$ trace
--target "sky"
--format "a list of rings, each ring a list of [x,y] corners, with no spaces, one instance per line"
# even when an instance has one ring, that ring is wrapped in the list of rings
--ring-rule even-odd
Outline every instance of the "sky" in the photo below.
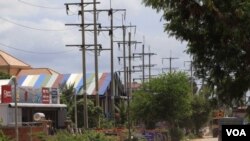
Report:
[[[69,44],[81,44],[81,35],[80,28],[76,26],[65,26],[65,24],[76,23],[80,23],[81,19],[78,15],[79,6],[70,6],[67,15],[64,3],[80,2],[80,0],[0,0],[0,49],[12,55],[35,68],[50,68],[60,73],[82,73],[81,51],[76,47],[65,47]],[[150,8],[144,6],[140,0],[112,0],[110,5],[110,0],[100,0],[97,9],[109,9],[111,5],[113,9],[126,9],[126,13],[121,11],[114,13],[114,26],[129,25],[136,25],[136,28],[127,29],[126,39],[128,40],[128,32],[132,32],[132,39],[145,44],[145,52],[150,52],[158,55],[153,56],[151,62],[157,65],[152,70],[152,74],[155,75],[162,73],[162,68],[169,68],[169,61],[165,59],[162,63],[162,58],[173,57],[177,57],[172,62],[172,67],[183,71],[189,69],[189,63],[184,61],[190,61],[189,55],[185,53],[187,43],[178,41],[173,37],[169,37],[164,30],[164,25],[165,21],[161,19],[161,14]],[[110,72],[110,51],[102,51],[98,57],[99,68],[99,72]],[[114,43],[114,51],[115,71],[123,70],[123,66],[122,62],[119,64],[117,57],[122,55],[122,46],[119,50],[118,44]],[[103,48],[109,48],[110,45],[108,32],[101,32],[98,36],[98,44],[102,44]],[[87,72],[94,72],[94,53],[88,50],[87,55]],[[105,26],[109,26],[110,19],[106,11],[98,14],[98,22]],[[122,30],[117,28],[114,32],[114,40],[118,41],[122,41]],[[86,32],[86,42],[90,44],[93,43],[93,32]],[[93,22],[93,13],[85,13],[85,20],[89,23]],[[137,44],[137,46],[132,48],[132,53],[141,53],[142,44]],[[132,65],[140,65],[143,61],[140,59],[134,59]],[[140,77],[142,73],[135,73],[133,77]],[[92,5],[86,5],[86,9],[92,9]],[[145,63],[148,64],[148,59],[146,56]],[[91,2],[91,0],[83,0],[86,2]]]

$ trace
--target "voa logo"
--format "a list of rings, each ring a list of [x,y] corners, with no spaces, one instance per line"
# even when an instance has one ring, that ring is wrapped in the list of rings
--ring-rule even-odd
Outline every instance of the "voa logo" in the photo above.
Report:
[[[230,135],[235,136],[246,136],[246,133],[244,129],[239,130],[241,129],[226,129],[226,132],[228,136],[232,136]]]

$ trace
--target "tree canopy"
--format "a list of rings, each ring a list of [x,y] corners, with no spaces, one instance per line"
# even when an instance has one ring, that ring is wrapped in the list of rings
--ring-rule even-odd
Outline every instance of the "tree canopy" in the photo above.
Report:
[[[2,72],[0,72],[0,79],[10,79],[11,76],[9,74]]]
[[[163,12],[163,19],[166,21],[165,26],[165,31],[169,33],[170,36],[174,36],[179,40],[188,42],[187,52],[193,56],[194,66],[196,70],[196,75],[208,82],[210,86],[217,89],[217,93],[220,99],[225,102],[229,101],[228,105],[233,101],[238,101],[243,96],[250,86],[250,49],[249,45],[250,41],[250,1],[234,0],[143,0],[144,5],[151,7],[159,12]]]
[[[191,93],[190,84],[188,78],[186,74],[181,72],[173,72],[175,73],[164,74],[156,78],[150,80],[150,82],[146,84],[145,89],[138,92],[133,96],[132,107],[133,114],[135,119],[139,120],[144,121],[145,124],[151,125],[159,121],[166,121],[172,125],[177,125],[182,120],[191,115]]]

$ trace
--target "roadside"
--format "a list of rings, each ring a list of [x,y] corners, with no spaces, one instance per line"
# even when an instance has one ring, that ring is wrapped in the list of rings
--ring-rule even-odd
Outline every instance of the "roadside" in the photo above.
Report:
[[[218,138],[214,138],[211,136],[203,136],[205,137],[198,139],[194,139],[190,141],[218,141]]]

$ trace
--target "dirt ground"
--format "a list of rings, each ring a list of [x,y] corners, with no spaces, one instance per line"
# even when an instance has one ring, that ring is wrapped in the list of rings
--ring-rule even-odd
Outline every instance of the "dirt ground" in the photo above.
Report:
[[[196,139],[190,141],[218,141],[218,138],[213,138],[210,136],[206,136],[200,139]]]

